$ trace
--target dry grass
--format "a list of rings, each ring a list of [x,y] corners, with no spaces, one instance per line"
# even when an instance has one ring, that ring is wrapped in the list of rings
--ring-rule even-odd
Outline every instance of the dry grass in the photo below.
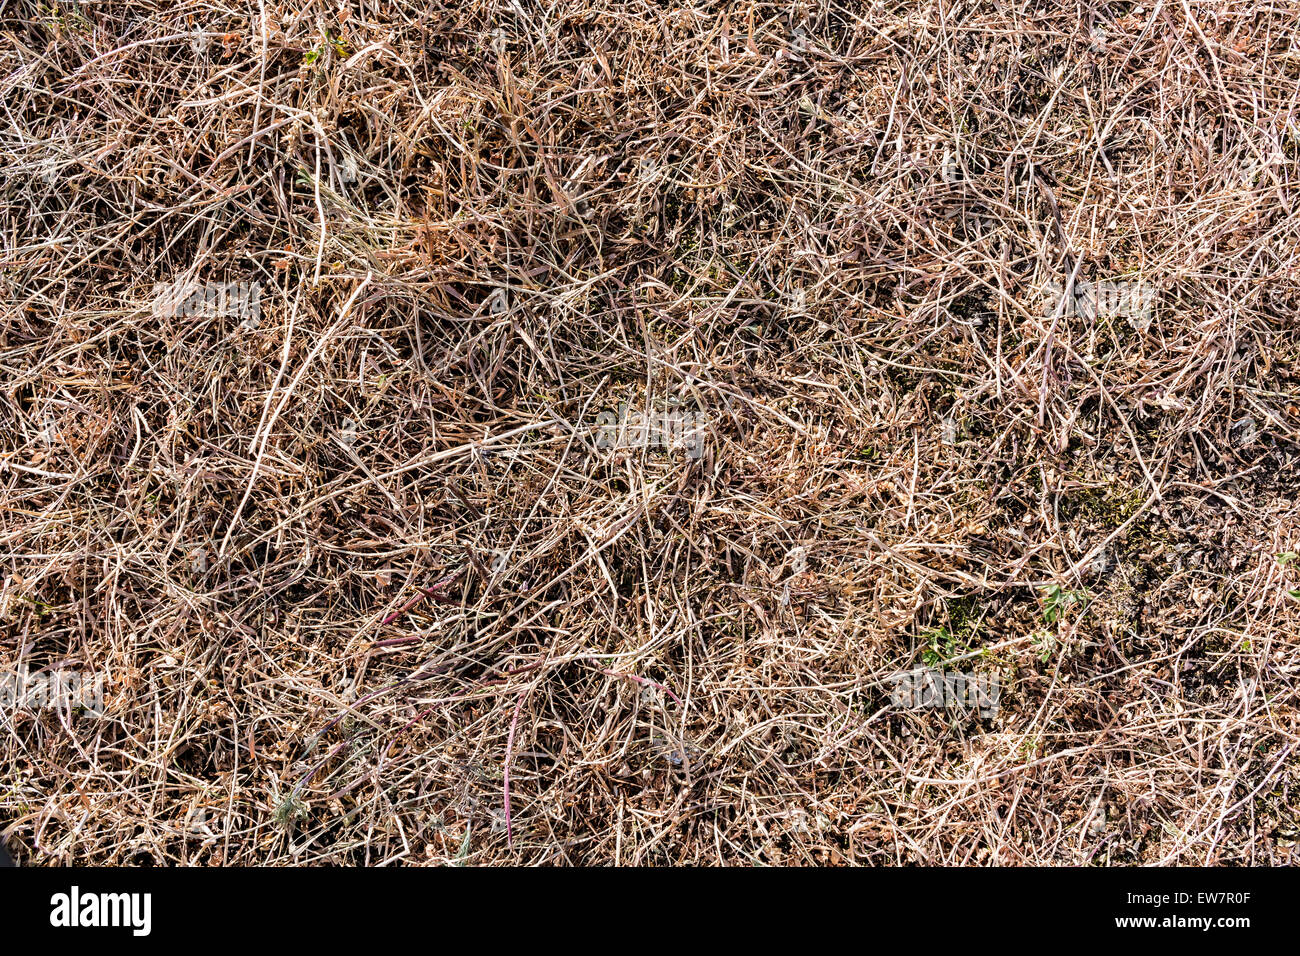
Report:
[[[1287,862],[1296,838],[1300,588],[1297,452],[1300,447],[1300,54],[1296,2],[1102,4],[501,2],[0,3],[0,376],[0,664],[7,671],[73,668],[108,674],[105,715],[9,708],[0,717],[0,831],[22,863],[1090,864]],[[710,419],[703,456],[597,446],[593,424],[601,410],[673,400]],[[926,661],[999,677],[997,717],[891,708],[888,676]],[[154,310],[154,285],[178,279],[261,283],[261,322]],[[1150,327],[1044,300],[1068,282],[1147,282],[1157,293]]]

